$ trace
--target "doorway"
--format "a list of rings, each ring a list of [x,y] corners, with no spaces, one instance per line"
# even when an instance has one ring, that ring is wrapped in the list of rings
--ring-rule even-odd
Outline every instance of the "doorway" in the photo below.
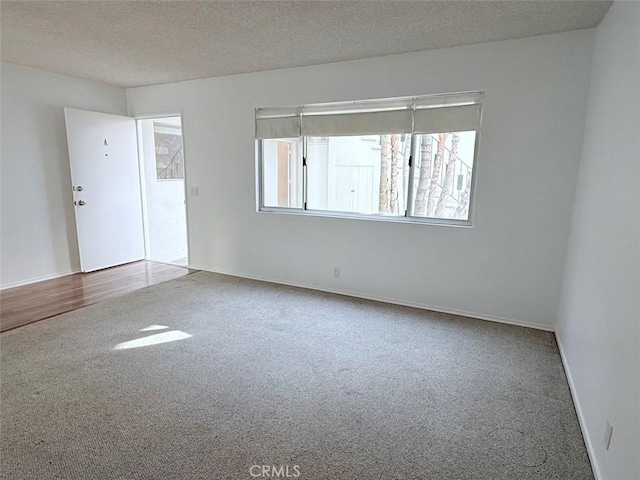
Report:
[[[182,122],[180,115],[155,118],[137,119],[138,136],[145,244],[145,256],[147,260],[178,265],[189,265],[185,180],[185,167]]]

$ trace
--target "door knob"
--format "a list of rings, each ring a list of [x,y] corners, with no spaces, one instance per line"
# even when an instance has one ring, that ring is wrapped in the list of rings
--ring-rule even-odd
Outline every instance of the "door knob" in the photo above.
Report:
[[[83,200],[79,200],[78,203],[79,206],[83,206],[87,203]]]
[[[76,186],[76,190],[79,192],[80,192],[84,189],[83,188],[82,186],[78,186],[77,188]]]

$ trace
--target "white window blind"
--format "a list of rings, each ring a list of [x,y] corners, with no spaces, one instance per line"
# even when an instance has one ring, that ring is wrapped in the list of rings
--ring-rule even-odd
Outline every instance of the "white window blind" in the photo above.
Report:
[[[346,136],[376,134],[411,133],[412,123],[412,110],[397,110],[339,114],[303,115],[302,120],[302,136]]]
[[[293,108],[265,108],[256,110],[256,139],[283,138],[293,138],[301,136],[301,127],[300,114],[301,110],[298,106]]]
[[[466,131],[477,130],[480,128],[481,116],[481,105],[477,104],[471,105],[455,106],[436,108],[415,109],[413,133],[435,133],[455,131]]]
[[[345,136],[379,134],[412,133],[430,133],[479,130],[481,121],[481,104],[483,95],[479,91],[470,93],[408,97],[383,100],[374,100],[308,105],[296,107],[268,108],[260,108],[256,110],[256,139],[287,138],[306,136]]]

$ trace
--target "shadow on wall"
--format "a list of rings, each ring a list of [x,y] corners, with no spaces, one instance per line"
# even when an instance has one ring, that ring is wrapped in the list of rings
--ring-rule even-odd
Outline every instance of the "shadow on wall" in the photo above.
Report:
[[[39,121],[36,125],[34,143],[38,151],[38,158],[49,160],[42,162],[43,185],[45,189],[46,207],[49,212],[46,218],[53,248],[50,257],[55,259],[54,271],[58,272],[67,270],[69,263],[72,270],[78,270],[80,266],[79,251],[74,213],[71,177],[64,114],[64,109],[57,106],[43,106],[38,108],[34,115]],[[52,223],[53,218],[64,218],[64,228]],[[68,252],[68,262],[58,256],[55,252]],[[55,125],[54,129],[46,128],[50,125]]]

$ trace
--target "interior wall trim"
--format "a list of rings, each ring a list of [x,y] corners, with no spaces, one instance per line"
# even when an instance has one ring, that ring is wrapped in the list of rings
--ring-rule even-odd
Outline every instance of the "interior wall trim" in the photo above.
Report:
[[[476,319],[489,321],[535,329],[545,331],[554,332],[554,327],[510,318],[490,315],[445,307],[424,303],[412,302],[400,299],[341,289],[336,289],[305,283],[284,281],[276,278],[248,274],[211,268],[198,265],[189,265],[188,268],[255,280],[331,293],[392,304],[415,308],[442,313],[451,314]]]

